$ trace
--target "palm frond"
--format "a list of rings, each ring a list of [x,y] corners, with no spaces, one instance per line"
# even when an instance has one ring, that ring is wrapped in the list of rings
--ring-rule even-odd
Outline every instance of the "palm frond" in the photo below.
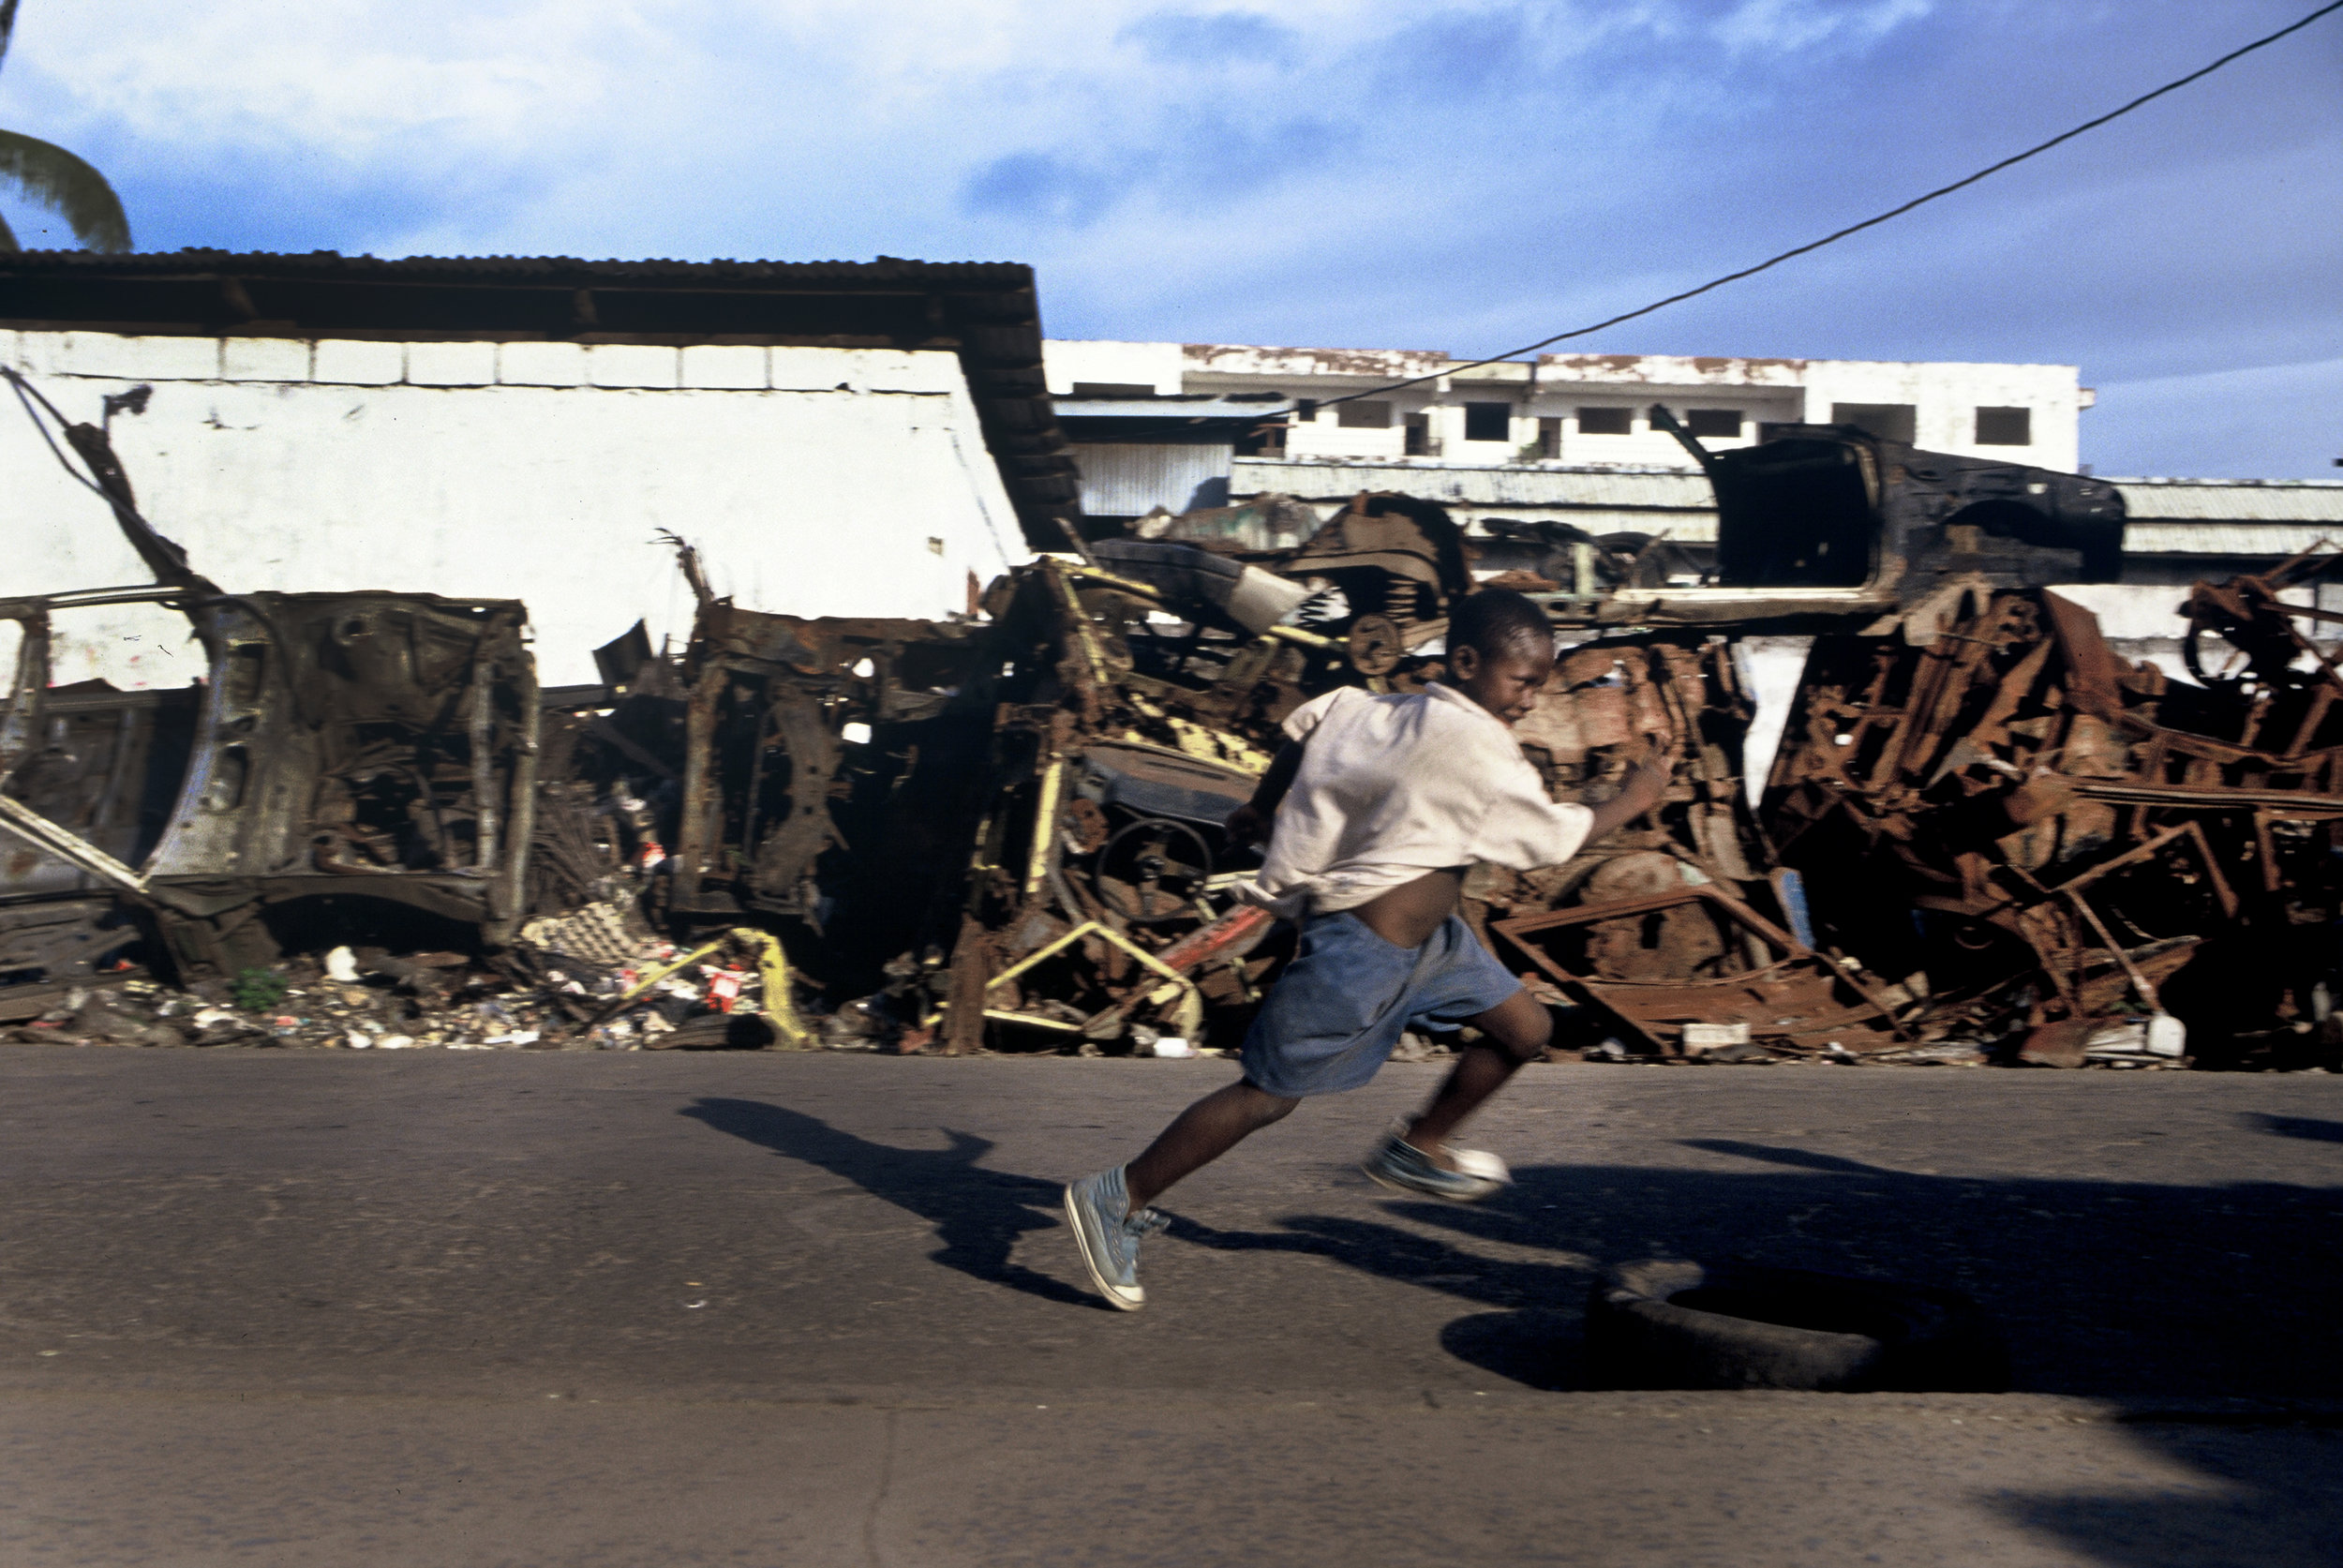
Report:
[[[19,4],[19,0],[0,0],[0,62],[5,60],[16,18]]]
[[[0,254],[17,253],[21,248],[4,218],[0,218]]]
[[[17,133],[0,129],[0,180],[13,184],[25,200],[56,212],[64,219],[83,249],[112,252],[128,251],[132,243],[124,207],[107,181],[93,166],[59,146]]]

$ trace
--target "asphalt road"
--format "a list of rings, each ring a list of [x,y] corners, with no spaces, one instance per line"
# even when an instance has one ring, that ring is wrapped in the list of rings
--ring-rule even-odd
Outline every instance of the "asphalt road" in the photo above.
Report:
[[[1180,1104],[1231,1075],[1226,1063],[709,1054],[163,1053],[0,1047],[0,1564],[2330,1564],[2343,1555],[2342,1078],[1814,1068],[1533,1068],[1474,1129],[1515,1165],[1516,1187],[1477,1210],[1399,1201],[1358,1177],[1350,1161],[1432,1082],[1432,1068],[1395,1067],[1360,1094],[1311,1106],[1172,1195],[1174,1229],[1148,1245],[1146,1313],[1112,1314],[1089,1298],[1056,1207],[1060,1182],[1129,1154]],[[1999,1315],[2014,1345],[2017,1393],[1994,1396],[1624,1394],[1585,1388],[1578,1307],[1596,1266],[1640,1256],[1736,1256],[1959,1285]]]

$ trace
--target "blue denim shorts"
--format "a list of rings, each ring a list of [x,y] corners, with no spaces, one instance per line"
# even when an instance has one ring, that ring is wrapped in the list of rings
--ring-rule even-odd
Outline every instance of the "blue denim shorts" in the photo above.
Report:
[[[1379,936],[1351,911],[1310,918],[1302,928],[1297,955],[1272,988],[1241,1050],[1246,1078],[1272,1095],[1295,1098],[1351,1090],[1370,1081],[1410,1025],[1455,1027],[1500,1005],[1522,989],[1458,916],[1452,915],[1421,948],[1401,948]]]

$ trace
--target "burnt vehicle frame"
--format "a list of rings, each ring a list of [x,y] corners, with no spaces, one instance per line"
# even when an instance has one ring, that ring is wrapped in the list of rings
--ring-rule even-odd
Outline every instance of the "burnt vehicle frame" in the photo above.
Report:
[[[184,973],[230,970],[276,958],[293,924],[331,931],[347,916],[372,926],[395,918],[384,906],[472,928],[484,945],[504,944],[524,912],[537,814],[540,701],[521,604],[410,593],[228,593],[204,577],[144,519],[101,426],[73,423],[11,371],[28,411],[52,419],[89,472],[67,470],[102,499],[157,582],[9,600],[0,609],[22,632],[0,736],[0,823],[16,842],[0,869],[0,973],[29,981],[76,978],[121,945],[129,923],[160,939],[150,948]],[[128,602],[158,604],[185,615],[206,657],[201,682],[174,692],[49,687],[52,616]]]
[[[1856,616],[1888,617],[1962,582],[2011,588],[2115,580],[2127,512],[2120,490],[2105,480],[2006,461],[1931,452],[1847,425],[1783,425],[1756,445],[1710,453],[1664,406],[1653,405],[1651,422],[1673,436],[1700,467],[1715,492],[1718,515],[1713,582],[1700,587],[1619,587],[1590,602],[1572,594],[1542,595],[1562,624],[1703,626],[1785,630],[1838,628]]]

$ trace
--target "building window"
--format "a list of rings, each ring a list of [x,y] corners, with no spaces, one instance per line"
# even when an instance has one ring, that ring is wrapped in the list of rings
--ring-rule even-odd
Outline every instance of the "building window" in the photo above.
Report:
[[[1541,459],[1558,459],[1561,454],[1561,432],[1562,421],[1557,417],[1543,417],[1538,420],[1537,452]]]
[[[1071,397],[1086,399],[1132,399],[1152,398],[1157,396],[1154,385],[1147,383],[1115,383],[1075,381],[1072,387]]]
[[[1469,441],[1505,441],[1511,439],[1510,426],[1513,409],[1510,403],[1475,401],[1464,403],[1465,418],[1464,439]]]
[[[1692,409],[1687,411],[1684,421],[1688,433],[1695,438],[1733,440],[1740,439],[1742,427],[1742,414],[1739,410]]]
[[[2030,445],[2030,409],[2025,407],[1979,407],[1976,410],[1975,444],[2022,446]]]
[[[1386,429],[1392,426],[1392,403],[1382,400],[1362,400],[1337,404],[1338,426],[1345,428],[1370,429]]]
[[[1299,424],[1313,424],[1317,422],[1318,414],[1318,401],[1310,398],[1296,398],[1292,422]]]
[[[1407,456],[1425,456],[1437,455],[1437,447],[1430,434],[1428,415],[1422,413],[1410,413],[1404,416],[1404,452]]]
[[[1633,429],[1633,409],[1625,407],[1582,407],[1576,411],[1579,433],[1583,435],[1629,435]]]
[[[1878,439],[1910,444],[1916,441],[1916,411],[1914,405],[1897,404],[1874,405],[1833,402],[1831,421],[1834,425],[1853,426]]]

